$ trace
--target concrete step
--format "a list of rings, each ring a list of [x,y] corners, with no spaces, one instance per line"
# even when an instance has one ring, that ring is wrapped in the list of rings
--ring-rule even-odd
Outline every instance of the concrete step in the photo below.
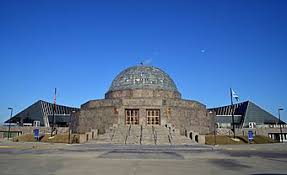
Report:
[[[109,134],[105,134],[101,135],[98,135],[95,140],[92,141],[92,142],[100,144],[103,143],[103,144],[106,143],[111,143],[111,138]]]
[[[95,141],[97,143],[106,143],[121,144],[125,144],[125,140],[127,145],[128,144],[135,144],[154,145],[155,143],[155,138],[153,137],[156,137],[156,144],[159,145],[171,145],[169,144],[177,145],[184,144],[182,145],[189,144],[195,144],[195,142],[186,137],[179,134],[179,130],[171,130],[168,128],[160,126],[150,127],[149,126],[141,128],[140,126],[118,126],[120,127],[110,128],[108,132],[102,135],[99,135]],[[171,142],[170,144],[169,138],[170,136]],[[141,139],[141,135],[142,133],[142,137]]]

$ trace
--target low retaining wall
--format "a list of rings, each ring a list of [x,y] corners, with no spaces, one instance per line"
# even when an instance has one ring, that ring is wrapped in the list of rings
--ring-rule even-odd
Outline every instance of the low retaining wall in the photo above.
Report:
[[[201,135],[197,132],[185,130],[185,134],[184,135],[188,138],[200,144],[205,144],[205,135]]]
[[[11,126],[10,131],[13,133],[17,132],[17,137],[18,135],[27,134],[33,134],[33,129],[34,131],[35,127],[26,127],[18,126],[14,127],[16,126]],[[0,138],[4,138],[4,133],[7,133],[9,131],[9,127],[7,126],[0,126]],[[57,133],[61,134],[62,133],[68,133],[69,129],[69,127],[57,127]],[[51,128],[49,127],[39,127],[40,133],[49,133],[51,132]],[[11,136],[15,136],[13,135],[11,134]]]
[[[241,129],[237,128],[235,130],[235,134],[238,135],[242,136],[243,135],[248,135],[248,131],[254,131],[252,132],[256,135],[262,135],[268,137],[268,134],[271,133],[280,133],[280,129],[278,128],[245,128]],[[225,128],[217,128],[216,131],[217,135],[233,135],[233,131],[232,133],[231,129]],[[282,133],[287,133],[287,128],[282,128]]]
[[[80,134],[72,134],[71,137],[71,143],[84,143],[97,138],[98,134],[98,130],[90,130],[92,131]]]

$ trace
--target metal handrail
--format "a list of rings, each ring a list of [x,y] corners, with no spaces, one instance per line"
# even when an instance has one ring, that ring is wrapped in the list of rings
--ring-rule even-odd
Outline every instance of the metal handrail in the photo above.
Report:
[[[115,133],[115,129],[114,127],[112,133],[111,138],[111,142],[113,140]]]
[[[155,137],[154,135],[155,140],[155,144],[157,144],[157,131],[155,131]]]
[[[172,144],[172,137],[171,128],[169,126],[169,130],[168,139],[171,146]]]
[[[169,127],[169,134],[172,140],[172,138],[171,127]]]
[[[168,137],[168,139],[171,146],[172,144],[171,139],[169,134]]]
[[[130,136],[131,130],[131,124],[130,124],[128,132],[128,136]]]
[[[156,146],[157,143],[157,134],[155,130],[154,126],[152,126],[152,131],[154,138],[154,142]]]
[[[142,136],[143,130],[143,126],[141,124],[140,137],[140,144],[142,144]]]
[[[131,125],[129,125],[129,128],[125,138],[125,144],[126,144],[129,134],[130,136]]]

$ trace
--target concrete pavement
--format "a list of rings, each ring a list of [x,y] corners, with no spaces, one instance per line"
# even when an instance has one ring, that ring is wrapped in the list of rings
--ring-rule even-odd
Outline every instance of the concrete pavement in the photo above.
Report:
[[[74,145],[58,144],[26,143],[0,143],[0,165],[1,175],[10,174],[59,174],[63,175],[84,174],[115,174],[119,175],[134,174],[156,174],[163,175],[175,174],[179,175],[184,174],[283,174],[287,174],[287,157],[286,144],[265,145],[243,146],[233,145],[213,147],[202,145],[180,146],[158,146],[114,145],[100,145],[92,144]],[[272,147],[277,149],[271,149]]]

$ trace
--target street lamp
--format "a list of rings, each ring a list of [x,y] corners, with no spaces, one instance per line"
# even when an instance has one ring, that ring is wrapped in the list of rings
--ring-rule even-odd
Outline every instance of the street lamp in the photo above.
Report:
[[[10,135],[11,125],[11,120],[13,113],[13,108],[10,107],[7,109],[11,111],[10,116],[9,123],[8,136],[8,141],[10,139]]]
[[[279,108],[278,111],[279,120],[278,124],[279,122],[280,134],[279,140],[281,143],[281,138],[283,143],[283,140],[282,129],[281,125],[280,112],[281,110],[282,112],[283,108]]]
[[[214,127],[213,125],[214,129],[214,133],[213,131],[214,137],[214,145],[216,145],[216,131],[217,125],[216,120],[216,116],[214,116]],[[212,115],[213,115],[213,111],[209,111],[209,114]]]
[[[72,116],[73,118],[76,112],[74,109],[70,115],[69,120],[69,127],[68,125],[69,129],[68,142],[68,144],[71,144],[71,128],[72,120]]]

